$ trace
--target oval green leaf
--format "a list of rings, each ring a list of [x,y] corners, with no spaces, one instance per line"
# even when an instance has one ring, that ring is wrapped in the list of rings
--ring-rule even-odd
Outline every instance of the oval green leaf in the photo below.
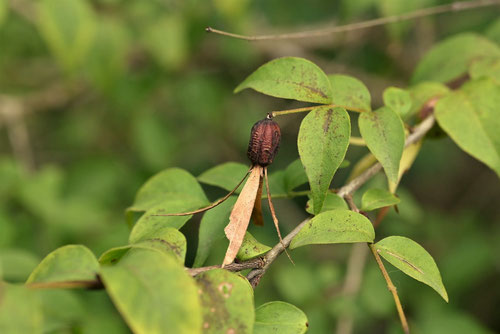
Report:
[[[105,265],[101,267],[101,276],[107,292],[126,322],[134,333],[142,334],[159,333],[200,333],[202,324],[202,313],[196,285],[194,281],[186,272],[183,266],[172,256],[154,250],[141,248],[133,248],[125,254],[121,260],[115,265]]]
[[[88,53],[92,45],[96,29],[96,22],[94,13],[88,2],[81,0],[74,0],[70,1],[62,0],[43,0],[38,3],[38,26],[43,37],[54,55],[65,70],[70,71],[74,70],[85,61]]]
[[[328,104],[332,102],[332,91],[329,79],[323,71],[315,64],[305,59],[293,57],[285,57],[273,60],[261,66],[241,83],[233,92],[237,93],[246,88],[251,88],[261,93],[275,97],[298,100],[299,101]]]
[[[272,248],[257,241],[249,232],[246,232],[243,242],[236,256],[238,260],[243,261],[251,259],[266,253]]]
[[[196,281],[200,290],[201,303],[203,307],[203,333],[234,333],[249,334],[253,333],[254,319],[254,312],[253,289],[245,278],[241,276],[222,269],[215,269],[200,274],[196,277]]]
[[[384,90],[383,97],[384,104],[392,109],[403,119],[411,109],[412,102],[410,94],[408,91],[397,87],[389,87]]]
[[[300,127],[298,137],[298,149],[301,160],[309,180],[314,206],[315,215],[320,212],[328,189],[335,173],[345,156],[349,144],[350,130],[350,121],[349,116],[345,109],[338,107],[334,108],[322,107],[310,112],[303,120]]]
[[[391,206],[399,203],[400,199],[390,192],[388,190],[376,188],[372,188],[367,190],[362,197],[362,206],[361,210],[366,211],[371,211],[382,207]]]
[[[359,80],[350,76],[338,74],[334,74],[332,75],[328,75],[332,90],[332,102],[349,110],[353,110],[359,112],[371,110],[371,96],[366,86]]]
[[[441,295],[444,300],[448,302],[448,296],[445,288],[443,284],[439,270],[433,258],[424,248],[414,241],[405,237],[397,236],[390,236],[376,243],[375,246],[379,254],[386,260],[409,276],[428,285]]]
[[[279,301],[275,301],[273,302],[269,302],[258,307],[255,311],[255,323],[254,334],[301,334],[306,333],[309,326],[307,316],[298,308],[291,304]]]
[[[500,87],[494,84],[492,80],[484,79],[473,81],[464,85],[460,91],[454,92],[442,99],[436,104],[435,111],[435,115],[438,122],[441,127],[462,150],[484,163],[496,172],[500,177],[500,117],[498,117],[498,107],[500,104]]]
[[[42,308],[37,292],[24,286],[8,284],[0,281],[0,332],[7,334],[25,333],[36,334],[43,333],[42,318]]]
[[[194,176],[186,171],[178,168],[170,168],[159,173],[150,178],[139,190],[132,206],[129,210],[134,211],[145,211],[152,208],[167,204],[170,202],[182,202],[188,199],[201,205],[208,204],[208,201],[201,187]]]
[[[375,234],[372,224],[366,217],[361,214],[348,210],[331,210],[319,214],[306,223],[306,224],[292,240],[289,248],[293,249],[304,245],[317,244],[346,243],[367,242],[374,242]]]
[[[372,112],[362,113],[359,118],[359,128],[362,136],[365,141],[368,148],[382,165],[387,176],[390,181],[396,183],[398,179],[399,166],[404,147],[405,136],[403,123],[401,119],[391,108],[384,107]]]
[[[233,190],[236,186],[242,179],[249,170],[249,166],[241,163],[233,162],[227,162],[212,168],[204,172],[198,176],[198,180],[203,183],[222,188],[229,191]]]
[[[57,282],[83,280],[95,280],[99,268],[99,264],[93,253],[87,248],[81,245],[68,245],[59,248],[47,255],[42,261],[34,270],[29,277],[26,283],[45,282]]]
[[[494,43],[479,35],[471,33],[463,33],[449,38],[441,42],[431,49],[419,63],[412,77],[412,82],[415,83],[422,81],[433,81],[446,82],[455,79],[461,75],[466,73],[469,66],[472,61],[482,57],[500,55],[500,48]]]
[[[232,196],[221,204],[205,213],[200,223],[198,241],[198,245],[194,262],[193,267],[199,267],[203,265],[211,251],[213,244],[220,240],[225,238],[224,228],[229,222],[229,216],[237,198],[236,196]]]
[[[184,170],[176,168],[172,168],[163,171],[150,178],[140,189],[137,194],[133,205],[127,209],[127,221],[131,227],[133,223],[133,215],[130,213],[146,211],[137,223],[141,223],[150,224],[157,221],[167,222],[170,227],[179,228],[183,226],[185,222],[191,218],[191,216],[154,216],[160,214],[188,212],[201,207],[208,205],[208,201],[201,187],[197,181],[191,174]]]
[[[337,194],[328,192],[326,196],[321,212],[338,209],[346,209],[347,211],[348,207],[347,204],[344,199],[337,195]],[[314,215],[314,204],[311,198],[307,201],[306,208],[306,212],[310,213],[310,214]]]

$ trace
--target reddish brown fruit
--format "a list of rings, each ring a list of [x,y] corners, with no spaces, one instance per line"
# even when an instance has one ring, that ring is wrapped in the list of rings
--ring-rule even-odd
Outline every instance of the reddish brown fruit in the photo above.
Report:
[[[247,154],[248,157],[254,165],[265,167],[271,164],[278,150],[281,136],[280,128],[278,124],[272,120],[271,116],[269,114],[266,119],[256,122],[252,128]]]

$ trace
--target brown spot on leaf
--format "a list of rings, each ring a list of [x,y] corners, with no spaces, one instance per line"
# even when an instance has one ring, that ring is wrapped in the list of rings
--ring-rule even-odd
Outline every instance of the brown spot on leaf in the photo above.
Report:
[[[228,298],[230,297],[233,286],[231,283],[227,282],[223,282],[218,285],[218,289],[224,297],[224,298]]]
[[[326,113],[325,118],[323,125],[323,129],[324,133],[327,133],[329,129],[330,125],[332,121],[332,115],[333,111],[332,109],[328,109]]]

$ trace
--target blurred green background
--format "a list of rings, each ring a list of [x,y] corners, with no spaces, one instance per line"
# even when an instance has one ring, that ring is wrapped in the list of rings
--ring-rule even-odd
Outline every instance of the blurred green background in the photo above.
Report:
[[[136,191],[147,178],[165,168],[178,166],[196,175],[227,160],[247,163],[246,150],[251,125],[271,111],[303,106],[297,102],[273,99],[248,90],[233,96],[232,89],[262,63],[281,56],[302,56],[318,64],[326,73],[344,73],[361,79],[370,89],[374,107],[381,106],[381,93],[387,86],[405,87],[419,59],[437,42],[458,32],[475,31],[500,43],[499,8],[494,7],[432,17],[322,38],[251,43],[205,33],[206,26],[242,33],[289,32],[358,21],[445,3],[438,0],[373,0],[301,1],[279,0],[150,1],[92,0],[0,0],[0,277],[7,282],[23,282],[45,254],[65,244],[85,244],[98,256],[109,248],[127,243],[128,232],[123,212],[132,202]],[[405,235],[422,244],[435,258],[450,296],[449,306],[431,289],[403,275],[388,265],[415,333],[500,333],[500,242],[500,183],[493,171],[463,153],[447,138],[427,140],[413,168],[403,179],[398,195],[402,198],[399,215],[392,211],[377,230],[378,239],[388,235]],[[283,256],[264,277],[255,292],[256,306],[271,300],[282,300],[295,304],[308,315],[311,333],[334,333],[340,319],[353,319],[355,333],[400,333],[400,329],[393,301],[371,257],[363,272],[360,291],[353,297],[340,296],[351,245],[303,247],[293,252],[295,267]],[[129,333],[104,291],[46,291],[45,328],[47,333]],[[297,158],[296,137],[302,113],[277,119],[283,131],[282,146],[271,171],[284,167]],[[274,201],[284,234],[305,218],[305,197],[294,200]],[[199,216],[181,229],[188,237],[188,264],[196,250]],[[266,228],[251,227],[251,232],[261,241],[270,245],[278,242],[268,216]],[[349,148],[347,159],[354,162],[366,153],[366,148]],[[344,184],[350,169],[342,169],[334,179],[335,186]],[[225,245],[209,257],[209,263],[220,263]],[[223,194],[219,189],[205,187],[211,200]],[[382,175],[370,184],[385,184]]]

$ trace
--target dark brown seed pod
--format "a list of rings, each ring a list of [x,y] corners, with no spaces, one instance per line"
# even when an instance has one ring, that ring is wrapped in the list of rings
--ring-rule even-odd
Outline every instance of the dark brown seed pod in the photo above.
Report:
[[[250,140],[247,153],[248,157],[254,165],[258,165],[265,167],[271,164],[278,150],[281,136],[280,127],[275,121],[274,122],[269,114],[265,119],[259,121],[253,125],[251,132]]]

